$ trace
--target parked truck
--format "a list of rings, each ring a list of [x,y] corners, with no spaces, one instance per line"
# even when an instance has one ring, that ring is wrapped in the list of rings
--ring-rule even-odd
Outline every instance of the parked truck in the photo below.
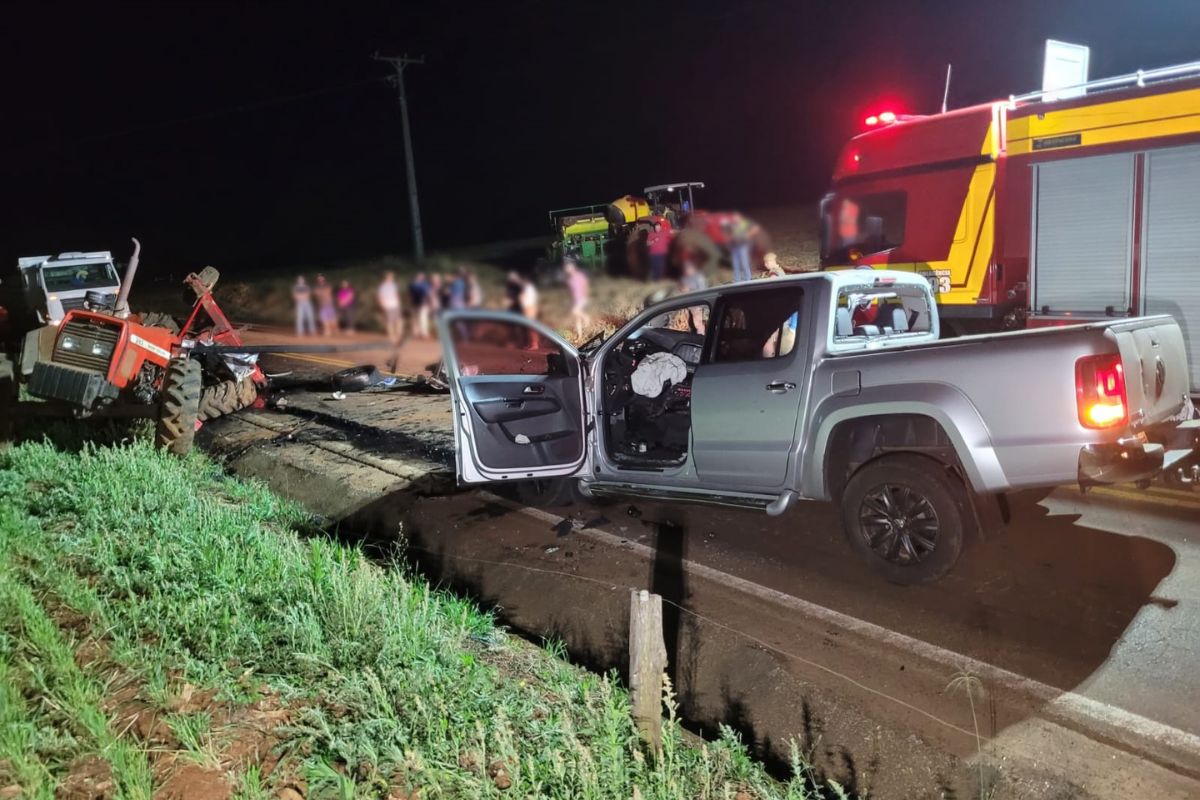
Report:
[[[865,132],[848,141],[836,164],[832,187],[821,203],[821,259],[828,269],[870,265],[910,271],[925,276],[937,294],[944,329],[953,334],[1067,324],[1088,319],[1123,319],[1145,314],[1171,314],[1180,325],[1189,355],[1189,391],[1200,395],[1200,191],[1200,66],[1199,62],[1092,81],[1066,90],[1034,92],[929,116],[906,116],[891,109],[869,116]]]
[[[1199,480],[1200,420],[1191,420],[1184,336],[1172,316],[1129,317],[1041,329],[939,339],[939,317],[930,282],[908,271],[848,270],[734,284],[674,297],[639,314],[606,340],[598,337],[578,349],[537,321],[495,312],[448,312],[441,322],[451,388],[458,477],[464,483],[517,481],[529,500],[560,501],[579,491],[584,495],[615,494],[757,507],[779,515],[803,499],[838,503],[851,547],[889,581],[912,583],[935,580],[953,567],[969,534],[1003,511],[1002,494],[1018,489],[1147,481],[1167,470],[1186,481]]]
[[[61,322],[67,311],[84,307],[89,293],[94,297],[116,297],[120,291],[121,283],[110,252],[106,251],[66,252],[53,256],[35,256],[18,258],[18,267],[26,304],[36,317],[39,323],[56,325]]]

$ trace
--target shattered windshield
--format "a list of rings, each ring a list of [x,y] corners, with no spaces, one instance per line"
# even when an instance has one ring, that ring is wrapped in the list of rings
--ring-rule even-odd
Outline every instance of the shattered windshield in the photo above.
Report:
[[[107,262],[53,266],[45,266],[42,270],[42,276],[46,291],[51,292],[80,290],[115,286],[119,283],[116,274],[111,264]]]

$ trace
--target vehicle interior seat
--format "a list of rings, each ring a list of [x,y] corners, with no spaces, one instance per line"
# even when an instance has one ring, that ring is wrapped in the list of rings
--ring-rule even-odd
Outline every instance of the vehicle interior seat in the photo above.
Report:
[[[849,308],[841,307],[836,310],[835,317],[835,335],[838,337],[847,337],[853,335],[853,329],[851,313]]]

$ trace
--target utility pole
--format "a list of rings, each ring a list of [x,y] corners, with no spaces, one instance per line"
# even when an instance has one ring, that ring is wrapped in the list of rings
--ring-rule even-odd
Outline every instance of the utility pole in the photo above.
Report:
[[[376,60],[390,64],[394,70],[394,75],[390,80],[397,87],[401,113],[410,211],[413,234],[415,260],[421,263],[424,259],[424,247],[414,163],[414,159],[403,73],[406,66],[413,64],[424,64],[424,57],[411,58],[406,55],[393,57],[382,56],[377,53],[372,57]]]

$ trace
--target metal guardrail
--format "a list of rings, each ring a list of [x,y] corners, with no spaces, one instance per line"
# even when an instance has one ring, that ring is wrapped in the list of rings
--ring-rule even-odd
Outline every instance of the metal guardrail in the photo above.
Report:
[[[1141,87],[1151,83],[1196,75],[1200,75],[1200,61],[1147,70],[1139,70],[1133,73],[1095,80],[1051,90],[1040,90],[1020,95],[1009,95],[1012,103],[1040,100],[1049,95],[1056,95],[1064,92],[1113,89],[1129,86]]]

